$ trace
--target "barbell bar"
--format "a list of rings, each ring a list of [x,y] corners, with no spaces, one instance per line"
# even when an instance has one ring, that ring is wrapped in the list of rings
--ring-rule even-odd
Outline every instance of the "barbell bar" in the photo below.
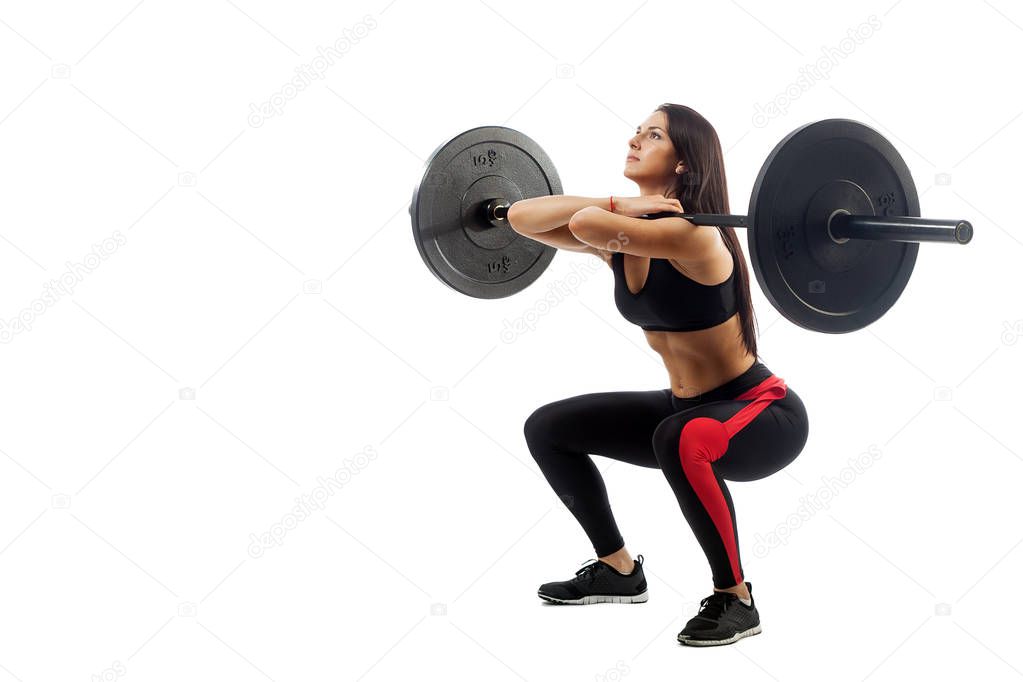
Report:
[[[941,220],[898,216],[894,217],[882,217],[850,214],[837,208],[827,222],[827,229],[834,242],[841,243],[847,239],[860,239],[884,241],[923,242],[954,242],[965,245],[972,239],[973,229],[970,222],[963,220]],[[659,216],[676,215],[696,225],[747,228],[749,223],[747,216],[741,215],[664,212]],[[505,199],[491,199],[484,208],[490,226],[498,227],[507,225],[507,214],[511,204]]]

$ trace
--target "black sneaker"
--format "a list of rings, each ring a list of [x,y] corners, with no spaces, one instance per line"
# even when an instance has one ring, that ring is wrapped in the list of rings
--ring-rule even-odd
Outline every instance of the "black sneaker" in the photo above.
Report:
[[[697,646],[709,646],[731,644],[742,638],[761,633],[760,621],[752,591],[751,582],[745,582],[747,588],[750,592],[751,606],[746,606],[735,593],[715,591],[712,595],[701,600],[701,608],[698,614],[692,618],[678,635],[678,641],[683,644]]]
[[[558,604],[631,603],[641,603],[648,600],[647,585],[642,567],[643,555],[637,555],[632,572],[628,574],[621,573],[606,563],[597,559],[592,559],[576,572],[576,577],[571,580],[545,583],[538,590],[538,596],[548,602]]]

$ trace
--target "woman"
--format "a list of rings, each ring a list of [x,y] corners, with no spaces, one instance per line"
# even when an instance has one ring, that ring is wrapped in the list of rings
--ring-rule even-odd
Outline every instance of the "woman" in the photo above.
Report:
[[[648,594],[640,554],[634,562],[617,527],[601,475],[588,455],[594,454],[662,471],[710,564],[714,589],[677,637],[681,643],[698,646],[728,644],[760,632],[759,615],[741,567],[735,512],[725,480],[752,481],[771,475],[788,465],[801,452],[808,435],[808,418],[800,397],[758,359],[748,272],[734,229],[694,225],[676,213],[730,213],[720,140],[712,126],[693,109],[675,104],[662,104],[640,125],[631,140],[623,174],[638,185],[641,196],[592,198],[558,195],[519,200],[510,207],[507,220],[518,233],[558,248],[595,254],[607,262],[615,276],[615,303],[626,319],[642,327],[650,346],[661,356],[669,375],[670,389],[590,393],[540,406],[525,422],[524,433],[529,449],[548,481],[586,532],[597,555],[570,580],[543,584],[537,594],[550,603],[646,602]]]

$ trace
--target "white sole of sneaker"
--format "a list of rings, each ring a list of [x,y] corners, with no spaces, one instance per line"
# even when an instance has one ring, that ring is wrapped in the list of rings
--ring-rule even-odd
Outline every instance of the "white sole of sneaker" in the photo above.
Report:
[[[578,599],[570,600],[560,599],[546,595],[538,591],[538,596],[549,603],[582,605],[600,603],[644,603],[649,599],[647,590],[640,594],[632,596],[618,595],[588,595]]]
[[[682,644],[693,646],[711,646],[731,644],[743,638],[752,636],[761,633],[761,626],[757,625],[752,628],[737,633],[731,637],[719,640],[704,640],[678,637],[678,641]]]

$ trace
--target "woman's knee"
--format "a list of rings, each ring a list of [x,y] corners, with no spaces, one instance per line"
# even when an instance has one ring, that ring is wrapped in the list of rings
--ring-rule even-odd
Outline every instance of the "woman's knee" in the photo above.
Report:
[[[523,427],[524,437],[535,457],[537,449],[533,445],[551,440],[553,438],[558,420],[558,409],[555,407],[556,403],[551,403],[542,406],[533,411],[525,421]]]
[[[663,469],[666,462],[680,463],[684,466],[699,461],[715,461],[728,450],[729,438],[722,422],[711,417],[699,416],[684,418],[674,414],[660,423],[653,434],[653,446],[659,462]]]
[[[682,426],[682,420],[676,415],[672,415],[659,423],[652,436],[652,444],[655,455],[662,471],[667,471],[666,464],[679,464],[679,445]]]
[[[790,391],[784,400],[792,415],[792,423],[797,427],[798,435],[797,443],[798,441],[797,451],[801,451],[805,445],[807,441],[809,433],[809,420],[807,411],[803,402],[799,396],[794,391]]]
[[[729,448],[729,435],[722,422],[710,417],[697,417],[688,421],[681,431],[679,447],[680,456],[684,464],[695,462],[712,462],[720,458]]]

